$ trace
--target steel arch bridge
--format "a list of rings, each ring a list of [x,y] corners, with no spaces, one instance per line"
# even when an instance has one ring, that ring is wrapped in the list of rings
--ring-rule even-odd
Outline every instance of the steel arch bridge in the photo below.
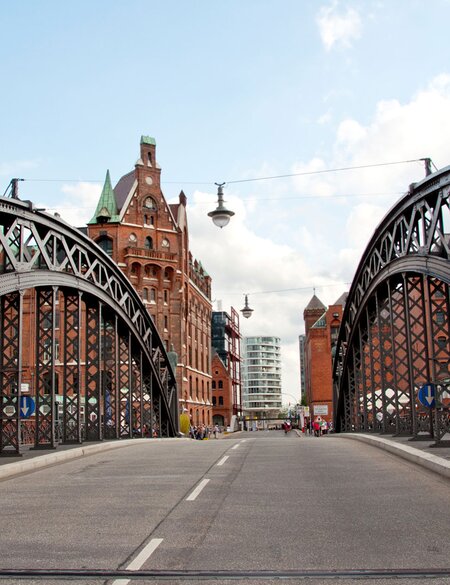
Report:
[[[436,445],[443,444],[443,438],[450,430],[449,394],[450,372],[450,166],[410,186],[409,192],[398,201],[379,224],[364,253],[351,286],[345,308],[334,360],[334,387],[335,425],[338,432],[360,431],[411,435],[413,439],[434,439]]]
[[[34,208],[33,203],[16,199],[0,198],[0,455],[20,455],[21,444],[31,443],[37,448],[53,448],[59,443],[79,443],[83,441],[148,436],[175,437],[178,430],[178,402],[174,371],[154,323],[130,282],[110,257],[85,235],[59,218]]]

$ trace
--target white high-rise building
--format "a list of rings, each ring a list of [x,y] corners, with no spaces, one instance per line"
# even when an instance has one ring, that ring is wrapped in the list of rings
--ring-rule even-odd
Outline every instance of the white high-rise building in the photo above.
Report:
[[[247,419],[258,420],[258,427],[266,426],[264,421],[269,421],[270,417],[277,416],[282,406],[281,366],[280,337],[245,337],[241,348],[242,358],[243,409]]]

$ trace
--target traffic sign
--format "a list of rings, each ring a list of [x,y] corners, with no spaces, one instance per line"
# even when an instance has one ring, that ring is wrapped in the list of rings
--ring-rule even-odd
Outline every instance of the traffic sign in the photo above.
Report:
[[[420,388],[418,394],[418,399],[421,404],[426,407],[431,408],[435,408],[435,396],[436,394],[435,385],[431,383],[427,383]]]
[[[23,418],[27,418],[34,414],[35,410],[35,400],[30,396],[21,396],[20,399],[20,417]]]

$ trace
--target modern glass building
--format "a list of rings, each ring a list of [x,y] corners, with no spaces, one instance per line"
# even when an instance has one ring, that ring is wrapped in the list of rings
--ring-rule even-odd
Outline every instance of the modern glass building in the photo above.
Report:
[[[282,406],[281,366],[280,337],[247,337],[243,339],[242,352],[243,411],[249,420],[255,419],[263,421],[277,415]]]

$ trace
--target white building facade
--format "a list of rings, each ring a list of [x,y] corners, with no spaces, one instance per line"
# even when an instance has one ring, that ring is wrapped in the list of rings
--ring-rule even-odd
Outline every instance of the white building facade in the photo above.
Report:
[[[277,416],[282,407],[281,346],[279,337],[245,337],[241,348],[242,356],[243,410],[247,420],[252,422],[253,427],[265,427],[271,417]]]

